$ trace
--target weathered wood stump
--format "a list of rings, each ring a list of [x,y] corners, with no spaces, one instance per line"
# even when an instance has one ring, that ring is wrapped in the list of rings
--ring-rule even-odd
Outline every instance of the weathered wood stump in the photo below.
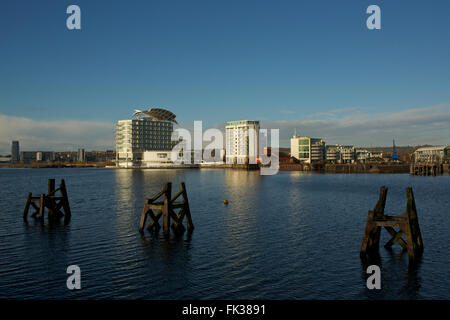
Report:
[[[48,218],[50,221],[54,221],[64,216],[64,222],[66,225],[69,224],[71,217],[71,213],[68,198],[67,192],[64,179],[62,179],[59,188],[55,189],[55,179],[48,179],[48,194],[42,194],[39,196],[33,197],[31,191],[28,195],[24,211],[23,219],[27,221],[28,214],[30,206],[34,208],[34,211],[31,216],[35,219],[37,217],[43,221],[45,213],[45,208],[49,209],[48,210]],[[56,194],[58,191],[61,193],[58,197]],[[62,209],[64,213],[60,210]]]
[[[163,219],[163,230],[166,237],[170,232],[170,226],[176,234],[180,234],[184,232],[185,228],[183,225],[183,220],[186,216],[187,231],[191,232],[195,229],[192,220],[189,205],[186,189],[184,182],[180,183],[180,190],[172,199],[171,194],[172,183],[168,182],[164,186],[163,190],[151,198],[146,199],[140,222],[139,232],[143,232],[146,223],[147,217],[150,217],[150,222],[147,228],[150,231],[159,229],[160,225],[158,221],[162,215]],[[181,202],[176,200],[181,196]],[[175,212],[175,209],[179,209],[178,213]],[[171,218],[173,222],[171,226],[170,224]],[[161,196],[163,199],[158,201]]]
[[[360,253],[362,259],[369,255],[378,253],[381,229],[383,227],[387,230],[392,237],[384,246],[389,249],[394,243],[398,243],[402,248],[408,252],[409,259],[410,263],[420,257],[424,249],[418,219],[416,207],[412,187],[406,188],[407,200],[406,212],[399,216],[389,216],[384,214],[387,192],[387,187],[383,186],[380,191],[380,197],[373,211],[369,211],[364,235]],[[405,234],[406,240],[402,239]],[[394,227],[400,228],[398,231]]]

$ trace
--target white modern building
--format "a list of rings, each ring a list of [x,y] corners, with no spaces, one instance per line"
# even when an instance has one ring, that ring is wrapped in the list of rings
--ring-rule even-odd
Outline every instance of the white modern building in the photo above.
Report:
[[[226,148],[225,155],[227,164],[241,164],[256,163],[259,155],[259,132],[260,126],[259,121],[251,120],[242,120],[238,121],[233,121],[227,122],[226,129]]]
[[[171,163],[170,154],[174,144],[171,139],[173,128],[173,124],[178,122],[175,121],[176,115],[167,110],[158,108],[154,108],[144,111],[136,110],[133,114],[134,119],[124,120],[118,120],[116,127],[116,165],[119,167],[136,167],[160,165]]]
[[[450,161],[450,146],[434,146],[432,147],[424,147],[417,149],[414,153],[414,158],[416,162],[445,162]]]
[[[320,138],[302,137],[295,135],[290,139],[291,145],[291,156],[297,159],[302,162],[309,163],[325,160],[325,142]]]
[[[356,151],[354,146],[342,146],[342,145],[338,147],[339,153],[340,151],[341,161],[343,163],[353,163],[355,160],[356,155]]]

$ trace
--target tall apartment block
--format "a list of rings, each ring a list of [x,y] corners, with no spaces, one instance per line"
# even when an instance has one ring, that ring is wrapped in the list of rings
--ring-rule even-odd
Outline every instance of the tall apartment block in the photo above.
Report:
[[[153,108],[145,111],[136,110],[133,116],[137,119],[121,120],[118,121],[116,127],[116,162],[117,166],[140,166],[144,160],[148,159],[149,161],[162,162],[167,162],[174,144],[171,140],[173,129],[173,123],[176,123],[174,114],[168,110],[156,108]]]
[[[81,162],[82,163],[86,162],[86,156],[85,149],[81,148],[79,148],[77,154],[77,158],[78,162]]]
[[[11,162],[15,162],[13,163],[19,162],[20,158],[19,143],[19,141],[12,141],[11,152]]]
[[[226,163],[231,164],[243,164],[252,163],[252,161],[256,162],[259,155],[259,132],[260,126],[259,121],[251,120],[242,120],[240,121],[233,121],[227,122],[226,128]]]
[[[308,163],[325,160],[325,142],[321,138],[301,137],[295,135],[290,139],[291,145],[291,156],[303,162]]]

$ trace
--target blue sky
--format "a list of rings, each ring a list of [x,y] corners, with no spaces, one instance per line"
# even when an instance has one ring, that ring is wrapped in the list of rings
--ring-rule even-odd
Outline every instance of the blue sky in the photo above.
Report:
[[[324,136],[332,143],[390,145],[394,133],[400,145],[425,143],[436,144],[449,143],[450,97],[450,27],[449,19],[450,0],[421,1],[350,1],[252,1],[248,0],[170,1],[130,1],[70,0],[37,1],[10,0],[0,3],[0,35],[2,43],[0,54],[0,151],[9,149],[10,139],[21,139],[26,147],[34,145],[47,149],[87,145],[87,149],[113,146],[113,125],[116,120],[129,118],[134,108],[163,106],[174,112],[181,123],[203,120],[206,126],[220,126],[224,121],[244,119],[259,119],[269,127],[280,127],[284,146],[295,127],[300,134]],[[71,4],[79,4],[82,14],[82,30],[71,31],[66,28],[66,7]],[[366,29],[366,8],[373,3],[381,7],[382,29],[373,31]],[[360,120],[370,125],[375,120],[379,125],[370,134],[354,124]],[[398,117],[407,120],[412,114],[411,121],[397,127],[394,121],[387,128],[382,123]],[[23,133],[26,128],[12,124],[25,118],[33,132]],[[53,127],[64,140],[53,141],[50,134]],[[420,121],[421,114],[428,115],[431,111],[436,117]],[[341,131],[329,131],[330,124],[337,124]],[[65,123],[73,131],[65,132]],[[88,129],[96,133],[91,138]]]

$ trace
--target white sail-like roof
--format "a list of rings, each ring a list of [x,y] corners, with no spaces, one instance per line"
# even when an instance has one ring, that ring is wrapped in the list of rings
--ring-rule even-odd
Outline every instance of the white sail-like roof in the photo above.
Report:
[[[150,109],[142,111],[140,110],[135,110],[135,112],[131,115],[134,117],[140,118],[147,117],[145,118],[150,118],[153,120],[160,120],[170,121],[176,123],[178,122],[175,120],[176,116],[175,114],[165,109],[159,108],[152,108]]]

